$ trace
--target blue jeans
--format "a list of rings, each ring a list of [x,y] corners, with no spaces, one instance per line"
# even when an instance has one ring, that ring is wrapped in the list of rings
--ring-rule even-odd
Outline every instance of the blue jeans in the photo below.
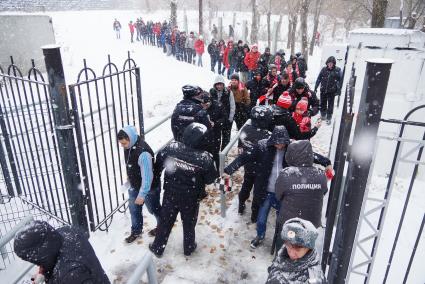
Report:
[[[261,206],[259,210],[257,221],[257,237],[264,239],[266,230],[267,220],[270,210],[272,207],[276,209],[278,215],[280,208],[280,202],[276,199],[275,194],[276,193],[272,193],[268,192],[265,200]]]
[[[141,234],[143,230],[143,205],[136,205],[135,201],[138,195],[139,191],[132,188],[128,190],[129,197],[128,201],[131,218],[131,234]],[[145,203],[148,210],[152,215],[154,215],[158,223],[159,221],[161,206],[159,201],[160,197],[160,188],[156,189],[152,188],[148,193],[145,199]]]
[[[197,54],[198,57],[197,66],[203,67],[202,58],[202,54]]]

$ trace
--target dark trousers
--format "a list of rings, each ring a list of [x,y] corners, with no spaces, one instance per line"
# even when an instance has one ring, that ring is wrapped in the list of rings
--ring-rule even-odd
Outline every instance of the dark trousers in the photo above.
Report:
[[[247,115],[245,110],[241,108],[236,108],[235,119],[236,124],[238,131],[243,126],[248,119]]]
[[[133,40],[134,32],[132,32],[131,35],[131,43],[135,42]]]
[[[244,204],[249,197],[255,182],[256,175],[247,171],[245,167],[245,171],[243,183],[241,189],[238,196],[239,198],[239,204]],[[257,220],[260,205],[257,198],[254,192],[253,202],[252,200],[251,209],[251,219],[253,222]]]
[[[211,60],[211,71],[214,72],[215,72],[215,67],[217,63],[217,61],[216,57],[212,56],[210,56]]]
[[[232,125],[233,125],[233,122],[231,122],[227,121],[223,126],[221,132],[221,150],[223,150],[227,145],[230,141]]]
[[[218,63],[218,73],[222,75],[224,75],[225,70],[226,68],[221,58],[220,60],[219,58]]]
[[[187,60],[185,61],[192,64],[193,62],[194,51],[190,48],[186,48],[186,58]]]
[[[199,209],[199,202],[197,196],[183,196],[165,191],[163,197],[161,212],[160,222],[157,228],[157,233],[154,241],[152,244],[152,248],[156,253],[161,255],[163,253],[173,226],[176,220],[178,213],[180,213],[183,226],[183,245],[185,254],[189,254],[193,251],[195,243],[195,228],[197,221]]]
[[[322,93],[321,91],[320,96],[320,102],[321,116],[327,119],[331,119],[333,114],[334,103],[335,93]]]

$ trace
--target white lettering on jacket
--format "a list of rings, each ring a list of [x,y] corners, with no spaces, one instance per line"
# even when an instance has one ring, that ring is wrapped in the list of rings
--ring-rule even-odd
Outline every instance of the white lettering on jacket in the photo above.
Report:
[[[320,189],[322,188],[321,184],[292,184],[292,189],[309,189],[313,190]]]

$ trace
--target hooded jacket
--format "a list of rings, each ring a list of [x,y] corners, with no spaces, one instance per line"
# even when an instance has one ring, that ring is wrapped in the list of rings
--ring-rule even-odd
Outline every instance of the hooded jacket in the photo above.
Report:
[[[267,92],[268,82],[264,79],[257,80],[254,76],[254,78],[246,83],[246,87],[249,91],[251,105],[250,103],[250,108],[254,107],[259,97],[263,95]]]
[[[210,153],[200,150],[203,146],[205,136],[207,129],[204,125],[197,123],[192,123],[185,129],[181,142],[176,141],[169,144],[157,154],[154,173],[156,177],[160,177],[163,170],[165,169],[164,182],[164,192],[174,194],[180,198],[199,196],[203,194],[205,189],[205,185],[213,183],[218,176],[218,173]]]
[[[292,112],[295,111],[296,106],[301,99],[306,98],[308,101],[308,112],[309,116],[314,116],[318,113],[319,109],[319,100],[316,95],[315,92],[312,92],[307,84],[306,85],[304,91],[302,94],[298,94],[295,88],[292,88],[288,91],[290,96],[291,96],[293,101],[292,105],[289,110]]]
[[[320,90],[321,94],[339,94],[341,89],[342,79],[341,69],[336,66],[336,61],[335,57],[331,56],[326,60],[326,65],[332,61],[334,65],[332,69],[330,69],[326,66],[322,68],[319,74],[315,84],[315,92],[320,84]]]
[[[46,283],[51,284],[69,284],[82,283],[105,284],[110,283],[95,253],[86,236],[77,229],[69,227],[63,227],[56,230],[46,222],[42,221],[34,221],[25,227],[16,234],[14,244],[14,250],[17,255],[24,260],[30,262],[43,268]]]
[[[221,83],[225,86],[224,78],[223,76],[219,75],[217,75],[214,82],[213,88],[210,89],[210,94],[213,99],[214,100],[218,101],[223,107],[225,112],[223,115],[228,119],[228,122],[233,122],[234,117],[236,108],[235,102],[234,98],[233,93],[229,92],[229,91],[226,87],[224,87],[223,91],[218,91],[216,85],[220,83]]]
[[[155,187],[159,184],[159,180],[153,180],[153,175],[154,153],[150,146],[138,135],[134,126],[127,126],[122,129],[126,133],[130,140],[129,148],[124,150],[124,156],[126,164],[126,168],[128,179],[132,188],[139,191],[139,195],[144,198],[145,198],[151,187]]]
[[[327,182],[324,171],[312,166],[315,158],[310,141],[305,140],[293,142],[288,146],[285,157],[288,167],[282,170],[276,182],[276,190],[275,188],[276,197],[280,202],[280,210],[277,222],[281,225],[289,219],[297,217],[310,221],[317,227],[321,226],[321,221],[323,198],[327,191]]]

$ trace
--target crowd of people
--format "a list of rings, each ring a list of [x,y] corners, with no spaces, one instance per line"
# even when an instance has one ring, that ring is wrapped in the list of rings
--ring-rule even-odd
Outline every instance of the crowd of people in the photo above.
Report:
[[[158,225],[147,234],[155,238],[149,246],[150,251],[158,257],[163,255],[178,213],[182,218],[184,255],[189,256],[197,250],[195,231],[200,203],[207,195],[206,186],[220,179],[228,180],[239,168],[244,167],[243,181],[238,196],[238,214],[246,214],[246,202],[252,193],[250,221],[256,224],[256,232],[249,246],[254,249],[263,244],[269,212],[273,207],[277,214],[271,251],[276,254],[270,269],[267,283],[325,283],[315,245],[321,222],[323,199],[328,189],[327,183],[334,175],[330,160],[314,151],[310,139],[318,132],[323,119],[330,123],[333,112],[334,97],[340,93],[342,80],[340,71],[333,56],[329,57],[319,74],[313,91],[305,80],[307,68],[306,62],[301,54],[290,55],[289,60],[285,61],[285,51],[279,50],[273,55],[267,47],[261,55],[256,44],[249,46],[240,40],[234,44],[231,38],[227,43],[221,39],[216,42],[217,33],[213,33],[214,38],[206,49],[211,57],[211,71],[218,73],[208,92],[195,85],[182,86],[183,99],[176,105],[170,122],[174,140],[155,155],[151,148],[134,126],[126,126],[117,133],[117,140],[124,150],[131,221],[131,234],[125,238],[125,242],[132,243],[143,234],[143,204],[155,218]],[[18,233],[15,238],[15,252],[21,258],[40,266],[40,274],[49,283],[110,283],[85,235],[68,228],[54,229],[47,223],[37,221]],[[173,55],[179,60],[195,64],[195,54],[201,67],[204,44],[202,36],[195,38],[193,31],[188,36],[166,22],[162,23],[146,22],[139,18],[135,23],[129,22],[132,43],[136,32],[136,41],[161,47],[169,55]],[[219,152],[229,144],[233,123],[240,132],[237,157],[223,169],[225,173],[219,174]],[[121,24],[115,19],[113,27],[119,40]],[[313,124],[312,118],[320,113],[320,117]],[[316,94],[320,85],[320,101]],[[162,203],[159,199],[163,190]]]

